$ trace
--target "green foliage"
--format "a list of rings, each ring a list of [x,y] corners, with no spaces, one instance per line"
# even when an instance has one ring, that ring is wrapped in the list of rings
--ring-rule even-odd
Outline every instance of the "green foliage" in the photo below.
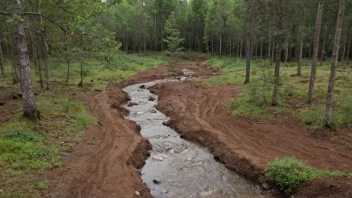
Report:
[[[180,51],[179,47],[181,43],[182,43],[184,39],[180,38],[180,36],[181,32],[177,29],[175,14],[176,13],[172,12],[169,17],[165,24],[165,31],[167,35],[167,38],[163,40],[166,44],[167,43],[169,51],[171,52],[175,52]]]
[[[21,143],[30,142],[37,142],[42,139],[41,138],[38,134],[32,131],[27,128],[20,126],[18,126],[10,125],[2,129],[0,129],[0,137],[4,139],[8,139],[17,142],[23,142]]]
[[[38,185],[38,189],[41,190],[47,190],[48,188],[48,181],[45,180],[45,181],[40,182]]]
[[[235,99],[231,102],[225,105],[228,108],[234,111],[231,112],[235,115],[247,115],[255,117],[263,118],[267,118],[271,116],[270,115],[262,106],[263,105],[262,101],[253,101],[250,96],[249,96],[246,94],[241,94],[239,95],[238,95],[237,99]]]
[[[314,128],[316,128],[323,127],[325,122],[324,123],[325,117],[325,105],[314,105],[300,110],[300,117],[301,122]],[[352,104],[351,100],[345,100],[343,104],[340,106],[338,111],[333,112],[333,115],[331,124],[338,127],[348,127],[352,126]]]
[[[322,127],[324,123],[325,107],[323,106],[312,106],[312,107],[300,110],[300,121],[305,124],[314,127]]]
[[[9,167],[16,170],[21,171],[41,171],[48,167],[57,166],[51,163],[52,161],[57,162],[56,156],[57,150],[53,147],[48,147],[36,145],[30,142],[16,142],[12,140],[0,140],[0,165],[2,166]]]
[[[276,183],[280,186],[281,190],[285,191],[288,194],[294,194],[299,184],[318,178],[332,176],[343,176],[351,178],[352,174],[344,172],[337,171],[319,170],[309,166],[304,162],[300,161],[293,157],[285,157],[280,159],[276,159],[272,162],[268,164],[265,172],[265,176],[269,178],[274,179]]]

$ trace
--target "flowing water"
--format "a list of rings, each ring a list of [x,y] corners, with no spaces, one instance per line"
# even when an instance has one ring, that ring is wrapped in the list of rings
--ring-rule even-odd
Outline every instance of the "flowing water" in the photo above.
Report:
[[[150,93],[146,88],[162,82],[178,81],[182,82],[185,78],[181,78],[181,80],[159,80],[147,83],[132,85],[125,88],[124,90],[131,98],[131,102],[136,105],[130,107],[126,106],[130,113],[126,118],[134,121],[141,126],[141,135],[148,138],[153,147],[150,153],[150,157],[146,162],[146,164],[142,170],[142,179],[150,189],[153,196],[157,198],[165,198],[169,197],[182,198],[210,197],[213,198],[267,198],[273,196],[269,193],[264,191],[258,186],[253,184],[234,172],[229,170],[222,164],[216,161],[211,153],[198,145],[180,138],[177,132],[170,128],[161,124],[168,119],[165,115],[155,109],[157,102],[157,96]]]

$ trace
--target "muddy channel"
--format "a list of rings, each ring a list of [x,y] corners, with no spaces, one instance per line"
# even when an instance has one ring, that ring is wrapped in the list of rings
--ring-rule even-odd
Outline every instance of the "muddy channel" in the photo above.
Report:
[[[158,97],[148,91],[148,88],[158,83],[167,82],[172,81],[182,83],[185,78],[169,80],[159,80],[141,84],[137,84],[126,87],[124,90],[130,96],[131,100],[125,107],[131,112],[126,118],[135,121],[141,128],[141,135],[148,138],[153,147],[150,152],[150,156],[141,172],[142,178],[150,190],[153,197],[160,198],[166,198],[170,197],[181,198],[207,198],[264,198],[275,197],[269,192],[265,191],[258,185],[256,185],[232,171],[227,169],[224,165],[216,161],[211,153],[197,144],[192,143],[181,138],[177,132],[162,124],[169,118],[155,108],[158,101]]]

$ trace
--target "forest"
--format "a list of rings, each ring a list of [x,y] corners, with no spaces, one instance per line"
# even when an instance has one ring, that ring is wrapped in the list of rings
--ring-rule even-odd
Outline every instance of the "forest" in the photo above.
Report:
[[[250,197],[259,197],[254,194],[244,194],[236,187],[230,192],[203,182],[202,175],[196,175],[198,163],[189,159],[198,157],[179,158],[185,150],[177,151],[181,143],[172,139],[174,135],[164,134],[167,138],[159,143],[147,131],[149,126],[159,132],[164,126],[174,130],[177,138],[196,143],[196,147],[205,147],[214,160],[219,161],[228,175],[236,174],[257,184],[250,188],[263,190],[261,197],[350,197],[352,190],[352,156],[349,151],[352,147],[352,0],[25,0],[0,1],[0,197]],[[178,161],[186,161],[179,170],[191,172],[172,173]],[[166,174],[170,177],[177,175],[179,185],[172,185],[169,178],[162,178]],[[165,121],[159,123],[153,114],[165,116]],[[234,185],[227,181],[219,181],[220,186]],[[197,187],[186,184],[187,180],[199,183]],[[143,104],[154,102],[147,111]],[[210,166],[203,166],[205,172],[212,171]],[[148,100],[133,101],[140,97]],[[160,170],[160,175],[153,175]]]

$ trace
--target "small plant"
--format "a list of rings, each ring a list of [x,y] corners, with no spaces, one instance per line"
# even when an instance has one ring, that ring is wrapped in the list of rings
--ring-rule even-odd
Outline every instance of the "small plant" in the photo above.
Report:
[[[315,170],[311,167],[307,166],[305,163],[294,158],[289,157],[285,157],[281,159],[275,159],[273,162],[269,163],[265,175],[268,177],[274,179],[277,184],[281,187],[281,190],[284,190],[288,194],[292,194],[300,183],[306,182],[314,178],[315,174],[314,175]]]
[[[275,159],[273,162],[269,163],[265,172],[265,176],[275,181],[285,193],[290,194],[294,194],[299,184],[318,178],[330,176],[343,176],[351,179],[352,174],[344,172],[339,171],[319,170],[307,165],[306,163],[297,159],[293,157],[284,157],[280,159]]]
[[[38,185],[38,189],[41,190],[47,190],[48,188],[48,181],[45,180],[45,181],[40,182]]]
[[[324,112],[325,114],[324,107],[322,106],[313,106],[313,107],[305,109],[302,109],[300,112],[300,121],[305,124],[314,127],[319,127],[323,126],[324,122]]]

